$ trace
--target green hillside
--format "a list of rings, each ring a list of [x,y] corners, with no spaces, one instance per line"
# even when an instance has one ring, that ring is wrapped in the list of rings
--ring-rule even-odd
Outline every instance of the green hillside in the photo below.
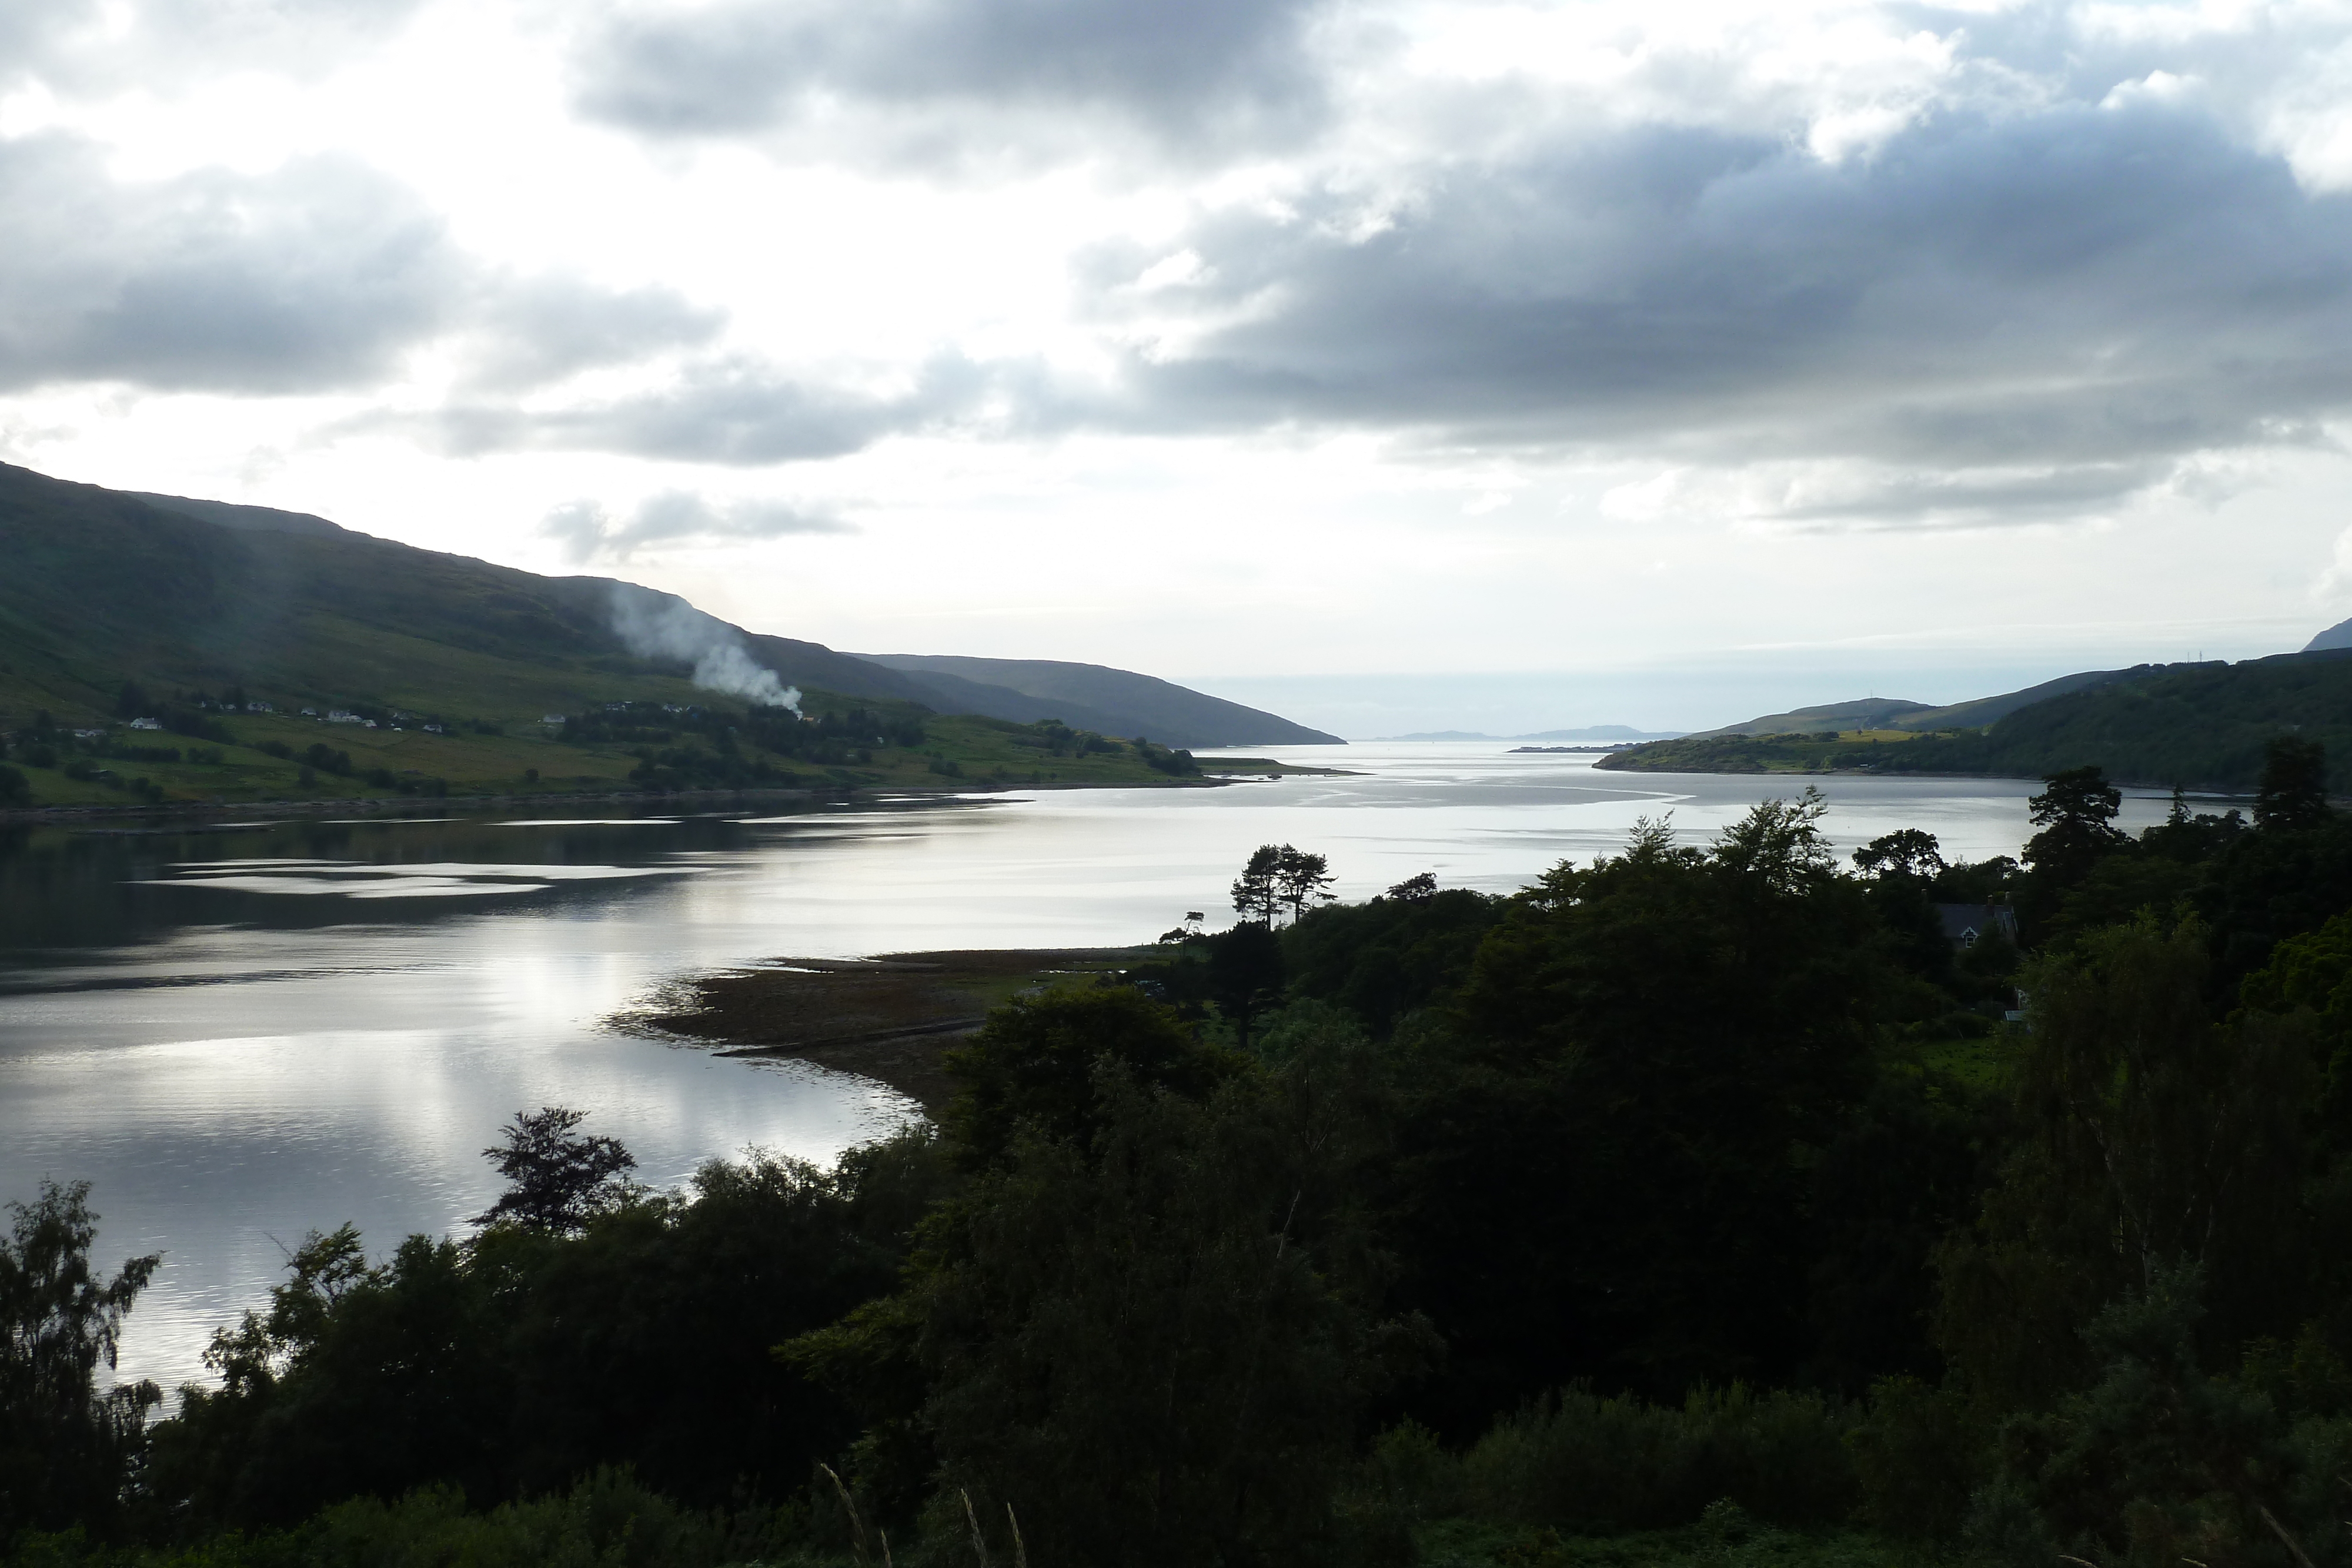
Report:
[[[2146,676],[2158,666],[2140,666],[2133,670],[2080,672],[2020,690],[1945,706],[1926,705],[1908,700],[1874,697],[1790,710],[1703,732],[1696,738],[1778,736],[1854,730],[1891,730],[1923,733],[1986,727],[2021,708],[2069,693]]]
[[[598,578],[552,579],[375,538],[298,515],[226,507],[220,518],[0,465],[0,735],[34,804],[125,804],[138,800],[379,797],[393,794],[992,781],[1163,782],[1186,776],[1177,757],[1055,727],[931,713],[909,679],[816,644],[749,634],[710,621],[673,597]],[[806,723],[694,685],[688,660],[636,657],[614,628],[615,597],[713,629],[803,692]],[[325,723],[334,709],[361,715],[362,723]],[[142,716],[162,721],[162,732],[130,728]]]
[[[2352,650],[2285,654],[2233,664],[2205,663],[2103,672],[2100,682],[2019,707],[1987,726],[1925,734],[1825,728],[1753,736],[1722,733],[1642,746],[1612,755],[1595,766],[1618,770],[1684,772],[1917,772],[2030,778],[2090,764],[2127,783],[2219,789],[2252,789],[2259,779],[2266,743],[2281,733],[2294,732],[2326,747],[2332,790],[2352,794]]]
[[[1143,674],[1099,665],[1063,661],[1000,659],[940,655],[861,654],[871,663],[914,676],[942,695],[953,692],[975,711],[1019,720],[1055,716],[1072,723],[1142,733],[1181,746],[1344,744],[1339,738],[1270,714]]]

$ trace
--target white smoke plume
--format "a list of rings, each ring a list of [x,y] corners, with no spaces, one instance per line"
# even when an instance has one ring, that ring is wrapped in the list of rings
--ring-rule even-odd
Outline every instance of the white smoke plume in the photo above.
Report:
[[[798,714],[802,693],[751,659],[738,630],[676,598],[627,584],[614,584],[613,597],[613,627],[633,653],[640,657],[692,661],[695,685],[740,697],[760,706],[782,707]]]

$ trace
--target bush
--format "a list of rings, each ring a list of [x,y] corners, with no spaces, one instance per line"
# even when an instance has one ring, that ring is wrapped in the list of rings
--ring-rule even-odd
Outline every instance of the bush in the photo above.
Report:
[[[1855,1470],[1844,1443],[1850,1413],[1813,1394],[1774,1392],[1759,1396],[1737,1383],[1726,1391],[1698,1390],[1678,1409],[1627,1397],[1601,1397],[1580,1386],[1561,1392],[1498,1422],[1463,1460],[1465,1496],[1471,1512],[1484,1517],[1594,1532],[1689,1524],[1716,1500],[1727,1498],[1761,1520],[1784,1526],[1837,1522],[1851,1513],[1858,1496]]]
[[[734,1513],[693,1511],[643,1486],[627,1470],[598,1470],[562,1493],[470,1512],[458,1488],[425,1487],[392,1501],[362,1498],[343,1501],[288,1530],[218,1536],[177,1550],[111,1551],[93,1544],[81,1530],[20,1537],[5,1560],[15,1568],[437,1568],[462,1563],[470,1568],[715,1568],[727,1563],[803,1561],[789,1549],[805,1533],[800,1510],[748,1508]]]
[[[433,1568],[459,1562],[476,1568],[533,1568],[558,1563],[596,1564],[598,1568],[703,1568],[763,1557],[790,1531],[791,1516],[751,1510],[740,1516],[696,1513],[640,1485],[625,1471],[604,1470],[581,1482],[564,1495],[506,1504],[479,1514],[467,1511],[461,1492],[446,1487],[424,1490],[391,1504],[362,1498],[331,1508],[302,1530],[311,1562],[341,1568]]]
[[[0,806],[22,806],[29,803],[31,799],[31,787],[25,775],[14,768],[0,764]]]
[[[1914,1540],[1945,1540],[1957,1534],[1968,1518],[1971,1494],[1988,1469],[1989,1447],[1963,1396],[1905,1376],[1880,1379],[1872,1388],[1866,1417],[1846,1435],[1861,1492],[1863,1519],[1887,1535]]]

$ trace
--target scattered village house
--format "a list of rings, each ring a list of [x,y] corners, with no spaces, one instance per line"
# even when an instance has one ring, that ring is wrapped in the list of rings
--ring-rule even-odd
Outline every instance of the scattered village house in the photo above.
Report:
[[[1997,934],[2013,945],[2018,938],[2014,910],[2003,904],[1937,904],[1936,908],[1946,937],[1954,946],[1962,949],[1973,948],[1979,941]]]

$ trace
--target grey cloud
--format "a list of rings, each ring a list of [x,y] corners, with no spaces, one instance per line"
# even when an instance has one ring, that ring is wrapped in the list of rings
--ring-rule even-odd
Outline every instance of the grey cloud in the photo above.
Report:
[[[404,189],[346,159],[313,158],[263,177],[207,171],[139,187],[116,183],[90,145],[54,134],[0,142],[0,218],[11,238],[0,251],[0,384],[16,386],[67,380],[125,380],[157,388],[286,392],[343,384],[382,374],[406,346],[449,325],[467,283],[467,268],[435,218]]]
[[[920,368],[911,383],[898,391],[872,392],[791,376],[763,363],[732,359],[690,363],[670,385],[639,393],[564,408],[522,410],[510,402],[470,402],[417,416],[370,415],[330,434],[402,428],[453,454],[467,455],[520,449],[592,450],[664,459],[734,465],[759,465],[824,459],[854,453],[890,435],[971,427],[1005,378],[1002,373],[961,357],[943,356]]]
[[[474,385],[508,389],[545,383],[595,366],[626,362],[670,350],[706,344],[724,324],[724,313],[698,308],[670,290],[652,287],[614,292],[572,277],[503,280],[485,289],[471,367]]]
[[[362,386],[391,374],[412,348],[455,334],[465,338],[479,380],[509,388],[709,339],[718,319],[664,290],[613,292],[562,277],[518,277],[489,272],[452,244],[440,219],[404,186],[349,158],[310,158],[261,176],[210,169],[150,183],[121,183],[109,173],[99,148],[71,136],[49,134],[0,141],[0,387],[110,380],[153,389],[286,393]]]
[[[1290,219],[1228,214],[1186,237],[1208,265],[1198,286],[1141,296],[1124,287],[1157,256],[1129,248],[1093,257],[1089,278],[1104,326],[1147,340],[1129,362],[1127,401],[1101,413],[1136,428],[1192,429],[1290,421],[1418,430],[1435,441],[1671,452],[1699,462],[1831,456],[1938,469],[2039,469],[2089,496],[2127,494],[2199,449],[2309,439],[2313,421],[2352,402],[2352,200],[2302,191],[2281,161],[2246,149],[2200,113],[2147,105],[2105,110],[2076,105],[2004,120],[1946,115],[1899,136],[1871,158],[1829,166],[1779,141],[1658,129],[1545,150],[1506,167],[1450,169],[1370,238],[1352,239],[1346,202],[1335,193]],[[1172,329],[1180,352],[1153,351],[1147,340]]]
[[[962,110],[1103,110],[1168,138],[1196,139],[1231,131],[1259,138],[1313,119],[1323,92],[1301,51],[1302,34],[1318,0],[735,0],[688,11],[625,10],[592,37],[576,59],[578,105],[590,116],[657,136],[737,134],[786,126],[816,107],[872,102],[898,111],[940,105]],[[903,151],[931,141],[934,154],[950,157],[991,135],[972,123],[919,128],[900,120],[886,128]]]
[[[0,8],[0,82],[11,74],[34,77],[61,92],[100,94],[134,87],[163,95],[218,68],[312,78],[381,42],[405,25],[423,0],[309,0],[289,5],[273,0],[133,0],[120,7],[120,20],[97,0],[26,0]]]
[[[626,517],[615,517],[593,500],[576,500],[553,508],[541,522],[541,533],[559,541],[572,562],[626,562],[644,546],[683,540],[771,539],[791,536],[854,533],[856,528],[826,510],[773,500],[748,499],[716,503],[692,491],[670,490],[645,498]]]
[[[2077,519],[2112,506],[2121,497],[2159,485],[2174,476],[2174,465],[2162,459],[2145,458],[2133,461],[2064,465],[2020,471],[1969,467],[1925,472],[1869,473],[1850,476],[1831,494],[1795,494],[1769,510],[1774,519],[1793,524],[1836,528],[1897,518],[1907,525],[1958,528]]]

